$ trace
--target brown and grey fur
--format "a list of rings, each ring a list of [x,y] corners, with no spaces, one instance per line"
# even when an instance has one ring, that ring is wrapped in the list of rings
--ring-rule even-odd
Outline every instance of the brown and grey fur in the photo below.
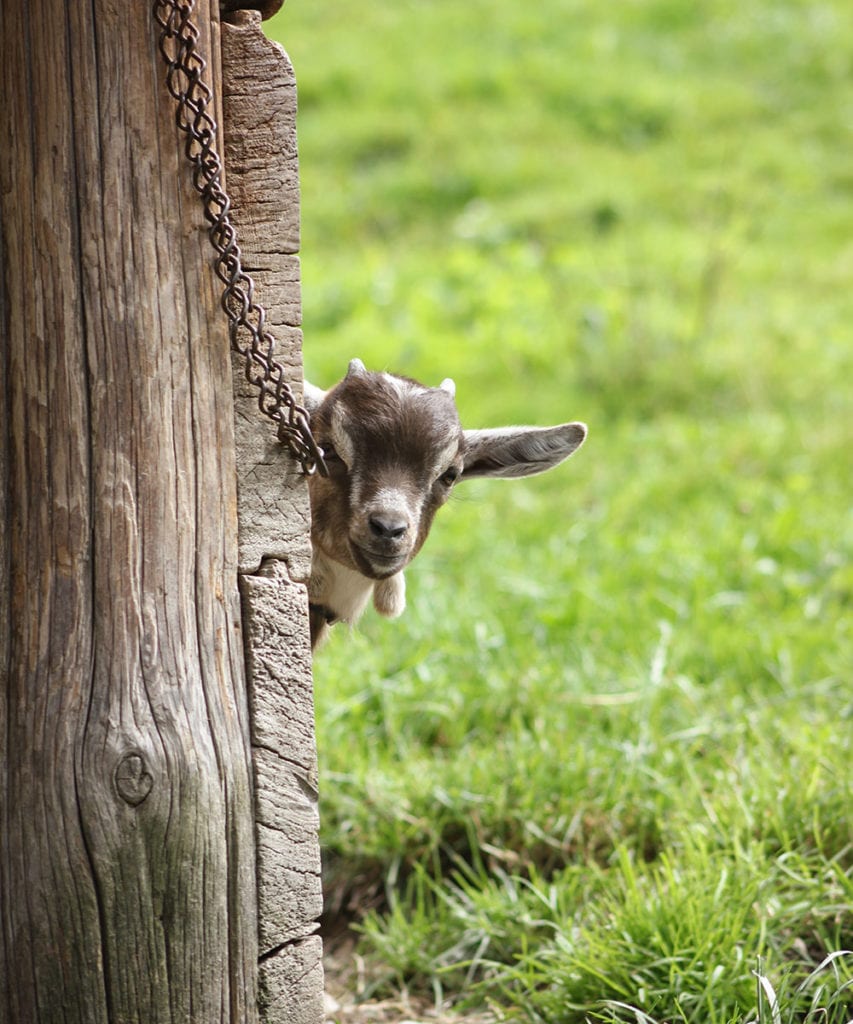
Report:
[[[462,429],[454,399],[455,387],[450,379],[433,389],[405,377],[367,371],[360,360],[352,360],[346,378],[326,393],[305,382],[305,396],[312,432],[325,453],[329,476],[309,478],[313,553],[309,592],[312,646],[316,647],[334,621],[356,622],[370,599],[381,614],[395,618],[405,609],[404,569],[424,544],[437,509],[444,504],[456,482],[478,476],[515,477],[540,473],[563,461],[584,442],[586,426],[576,422],[548,428],[514,427],[478,431]]]

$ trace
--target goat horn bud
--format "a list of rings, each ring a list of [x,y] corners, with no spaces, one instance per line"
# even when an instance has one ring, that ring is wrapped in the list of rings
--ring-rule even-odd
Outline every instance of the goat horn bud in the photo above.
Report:
[[[359,358],[354,358],[349,362],[347,376],[354,376],[366,373],[365,364]]]
[[[456,391],[456,386],[454,380],[451,378],[445,378],[440,385],[440,389],[450,394],[451,397],[455,397]]]

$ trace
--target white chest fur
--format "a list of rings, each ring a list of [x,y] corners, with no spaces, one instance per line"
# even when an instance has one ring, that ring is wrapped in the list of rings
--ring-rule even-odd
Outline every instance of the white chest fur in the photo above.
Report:
[[[315,548],[312,561],[312,570],[309,585],[309,599],[311,603],[325,607],[338,619],[353,624],[359,619],[372,595],[377,612],[388,617],[395,617],[401,614],[405,608],[405,580],[402,572],[387,579],[376,582],[330,558],[321,550]]]
[[[309,586],[309,599],[311,603],[324,606],[339,619],[351,624],[356,622],[364,610],[373,590],[374,582],[354,570],[350,569],[331,559],[315,547],[312,560],[312,568]]]

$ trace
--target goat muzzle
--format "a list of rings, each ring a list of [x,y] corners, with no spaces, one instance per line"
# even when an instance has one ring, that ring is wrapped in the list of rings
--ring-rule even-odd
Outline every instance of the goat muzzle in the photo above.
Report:
[[[412,548],[410,544],[401,541],[405,535],[396,540],[380,540],[374,537],[369,543],[361,543],[350,539],[350,548],[352,556],[360,572],[369,578],[378,580],[387,578],[404,569],[410,559]]]

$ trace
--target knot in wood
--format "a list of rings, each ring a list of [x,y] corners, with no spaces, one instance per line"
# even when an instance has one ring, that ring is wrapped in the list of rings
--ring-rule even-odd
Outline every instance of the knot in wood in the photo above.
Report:
[[[132,753],[125,756],[120,762],[115,773],[115,781],[117,790],[122,799],[133,807],[140,805],[152,791],[154,781],[152,775],[147,771],[145,761],[139,753]]]

